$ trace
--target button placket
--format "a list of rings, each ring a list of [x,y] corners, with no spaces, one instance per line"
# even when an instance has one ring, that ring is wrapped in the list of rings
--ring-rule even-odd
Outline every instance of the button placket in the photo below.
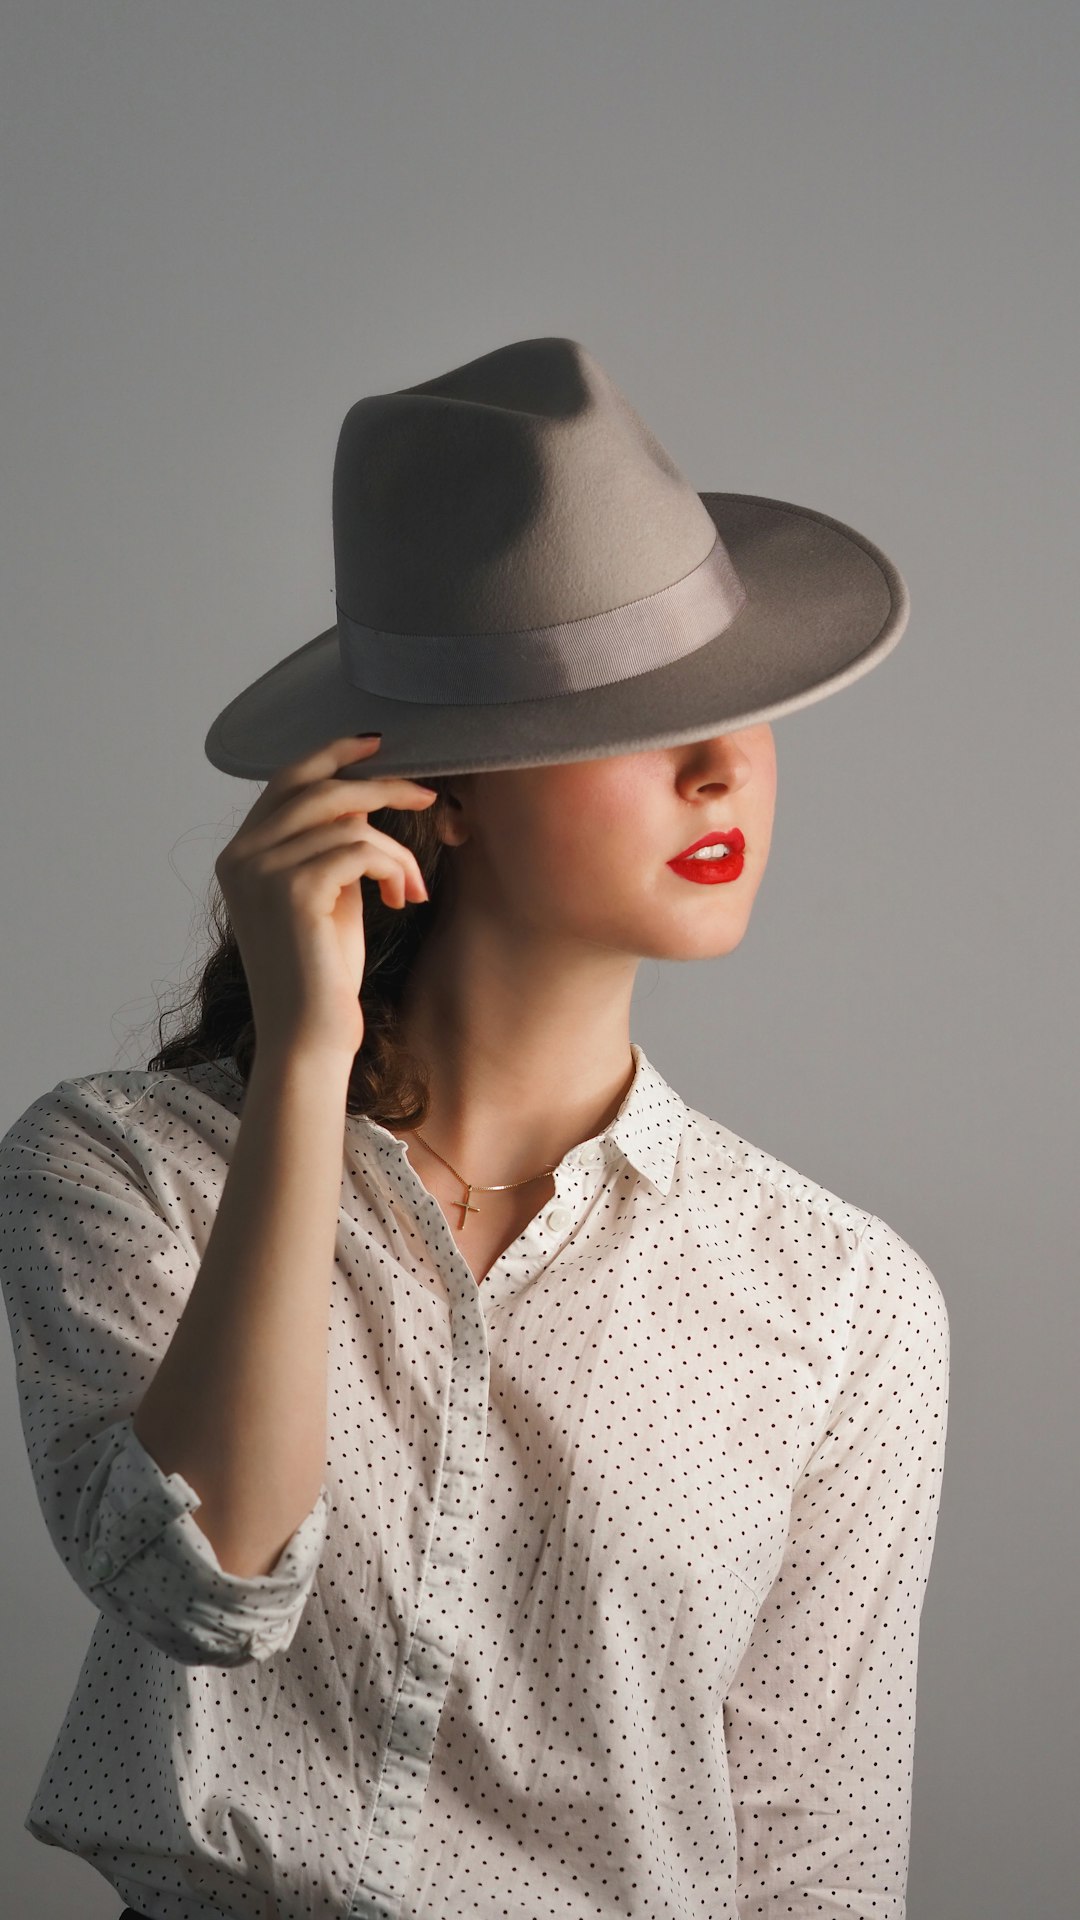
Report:
[[[601,1152],[594,1141],[574,1150],[556,1171],[556,1195],[540,1216],[544,1226],[552,1233],[561,1236],[571,1228],[583,1199],[586,1187],[592,1186]]]

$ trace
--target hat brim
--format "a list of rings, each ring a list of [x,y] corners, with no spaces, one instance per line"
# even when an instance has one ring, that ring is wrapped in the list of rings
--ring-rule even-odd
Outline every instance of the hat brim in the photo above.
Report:
[[[379,729],[383,737],[377,760],[341,770],[342,777],[400,774],[413,778],[445,773],[559,763],[675,745],[779,717],[842,690],[881,662],[900,639],[908,620],[908,589],[894,564],[876,545],[845,523],[805,507],[755,495],[709,492],[701,494],[747,593],[747,601],[723,633],[676,661],[600,688],[501,704],[429,705],[366,693],[342,674],[336,624],[284,657],[236,696],[215,718],[205,739],[205,754],[215,768],[237,777],[266,781],[278,768],[346,735]]]

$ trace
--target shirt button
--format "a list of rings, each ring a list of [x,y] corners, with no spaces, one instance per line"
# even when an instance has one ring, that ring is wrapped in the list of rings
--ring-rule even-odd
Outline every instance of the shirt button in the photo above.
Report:
[[[111,1570],[112,1562],[109,1554],[106,1550],[98,1548],[90,1556],[88,1562],[89,1571],[94,1578],[101,1578]]]
[[[546,1224],[550,1230],[557,1233],[563,1231],[570,1225],[571,1217],[569,1210],[565,1206],[557,1205],[549,1209],[545,1217]]]

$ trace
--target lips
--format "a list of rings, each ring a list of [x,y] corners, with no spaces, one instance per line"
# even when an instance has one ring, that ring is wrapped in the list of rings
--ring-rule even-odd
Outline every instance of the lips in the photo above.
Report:
[[[683,860],[701,848],[709,845],[724,844],[729,848],[731,855],[741,854],[745,848],[744,836],[737,827],[725,832],[719,831],[705,834],[667,863],[672,866],[677,861]]]
[[[740,830],[732,829],[726,832],[706,834],[690,848],[667,862],[673,873],[698,884],[710,885],[735,881],[744,869],[744,838]],[[692,858],[696,848],[720,843],[730,850],[725,854],[714,858]]]

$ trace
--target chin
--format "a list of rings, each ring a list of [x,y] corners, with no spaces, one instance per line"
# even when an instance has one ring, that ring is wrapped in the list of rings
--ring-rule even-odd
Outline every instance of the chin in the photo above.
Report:
[[[683,930],[684,938],[673,937],[673,930],[669,925],[664,931],[664,935],[646,949],[643,945],[639,950],[643,958],[674,961],[688,961],[722,957],[734,950],[741,942],[747,930],[748,919],[742,918],[732,926],[703,925],[693,930]]]

